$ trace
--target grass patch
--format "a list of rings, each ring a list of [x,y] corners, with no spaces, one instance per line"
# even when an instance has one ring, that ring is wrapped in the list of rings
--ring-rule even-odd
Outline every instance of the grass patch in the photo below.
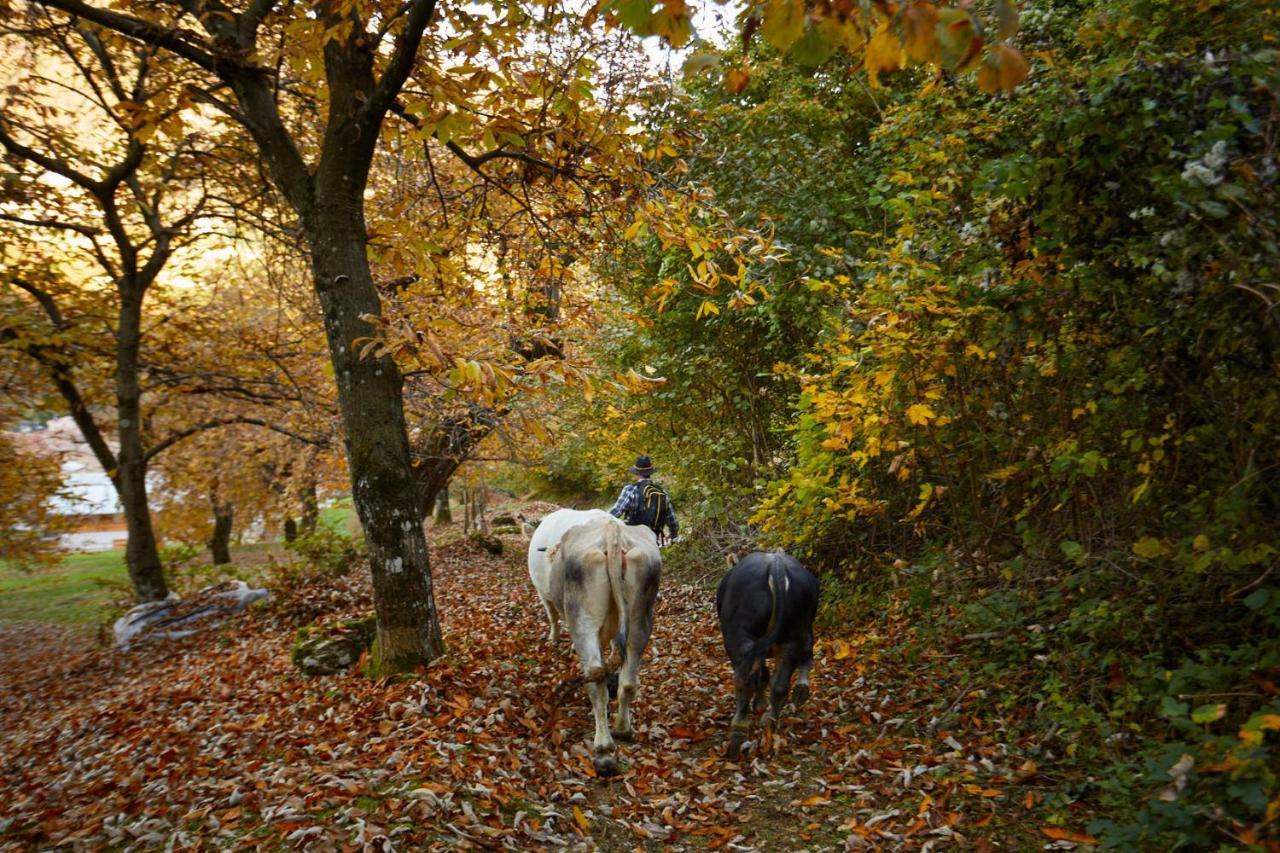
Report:
[[[55,567],[27,572],[0,563],[0,622],[29,621],[92,625],[100,621],[113,600],[118,599],[129,588],[123,550],[69,555]]]
[[[333,505],[320,509],[318,516],[318,524],[348,535],[358,535],[360,531],[359,523],[350,498],[346,497],[336,500]]]

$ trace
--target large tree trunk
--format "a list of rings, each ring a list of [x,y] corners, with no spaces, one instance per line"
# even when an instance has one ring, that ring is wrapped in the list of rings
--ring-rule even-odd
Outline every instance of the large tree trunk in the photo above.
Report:
[[[402,377],[391,358],[360,358],[358,339],[375,335],[375,329],[360,317],[382,312],[366,255],[366,233],[359,195],[349,198],[348,186],[364,187],[362,176],[339,176],[341,192],[319,193],[309,235],[315,287],[324,313],[326,331],[345,428],[353,502],[364,531],[371,564],[378,629],[369,661],[369,673],[375,675],[410,669],[441,654],[442,640],[433,598],[428,557],[418,497],[413,478],[401,393]]]
[[[167,598],[168,592],[149,510],[146,481],[146,459],[142,441],[141,392],[138,377],[139,344],[141,325],[142,288],[122,287],[117,332],[117,365],[116,385],[119,450],[117,456],[118,492],[125,516],[127,529],[126,562],[135,593],[143,601]]]
[[[232,562],[229,550],[229,544],[232,531],[234,514],[234,506],[231,502],[221,503],[215,498],[213,502],[214,520],[214,527],[209,542],[209,546],[213,565],[225,565]]]

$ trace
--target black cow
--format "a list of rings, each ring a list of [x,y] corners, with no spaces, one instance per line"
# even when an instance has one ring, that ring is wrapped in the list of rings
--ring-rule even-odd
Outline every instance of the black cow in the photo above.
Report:
[[[809,696],[809,672],[813,658],[813,624],[820,587],[816,576],[790,556],[779,552],[766,553],[754,552],[739,561],[720,582],[715,599],[726,651],[733,665],[736,705],[728,751],[733,758],[740,750],[749,730],[748,706],[754,696],[756,711],[762,706],[769,682],[768,657],[776,657],[776,672],[772,682],[771,707],[765,725],[775,726],[790,691],[797,706]],[[794,690],[790,689],[793,673],[798,674]]]

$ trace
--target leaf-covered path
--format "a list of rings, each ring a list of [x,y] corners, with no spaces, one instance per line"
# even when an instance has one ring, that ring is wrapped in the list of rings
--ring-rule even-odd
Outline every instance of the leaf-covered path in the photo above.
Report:
[[[413,681],[373,684],[356,675],[304,680],[288,660],[296,622],[267,607],[204,635],[123,655],[110,650],[76,651],[76,641],[49,628],[7,625],[0,628],[0,780],[0,847],[167,847],[302,846],[311,849],[353,849],[386,839],[398,850],[425,846],[631,848],[934,849],[965,842],[1023,849],[1048,841],[1027,819],[1037,800],[1035,767],[1010,754],[989,722],[963,715],[964,687],[930,682],[927,659],[909,669],[881,658],[875,638],[821,643],[814,673],[814,697],[801,713],[787,718],[771,749],[735,765],[722,757],[732,692],[707,590],[664,582],[636,709],[637,741],[618,745],[627,772],[611,781],[593,779],[588,705],[580,689],[553,708],[558,686],[575,671],[571,653],[547,647],[543,614],[528,582],[519,538],[508,537],[508,556],[494,558],[458,542],[436,549],[432,559],[450,653]],[[327,621],[368,610],[368,578],[359,572],[333,586],[317,587],[303,599]],[[929,725],[938,710],[956,722],[948,732]]]

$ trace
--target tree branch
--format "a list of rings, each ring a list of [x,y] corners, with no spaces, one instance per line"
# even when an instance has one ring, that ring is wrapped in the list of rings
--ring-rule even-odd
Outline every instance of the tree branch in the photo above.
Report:
[[[63,354],[53,348],[33,343],[24,343],[17,348],[48,371],[55,387],[69,407],[70,415],[101,466],[118,491],[120,487],[118,475],[118,462],[74,380]],[[17,333],[11,328],[0,328],[0,343],[11,343],[18,339]]]
[[[259,418],[235,416],[202,422],[167,436],[148,449],[144,454],[144,461],[148,462],[156,456],[178,443],[199,433],[213,429],[236,424],[258,426],[281,434],[309,445],[322,448],[329,446],[326,438],[309,437]]]
[[[436,0],[413,0],[409,7],[407,16],[392,55],[388,63],[369,98],[360,110],[357,121],[363,128],[368,129],[378,126],[396,98],[412,70],[426,27],[430,24],[436,5]]]
[[[40,4],[89,21],[147,44],[157,46],[188,60],[209,72],[220,74],[230,65],[237,66],[242,72],[255,70],[243,62],[232,57],[216,55],[208,46],[196,44],[188,40],[191,34],[186,30],[169,29],[153,22],[94,6],[81,0],[37,0]]]
[[[61,330],[67,328],[62,314],[51,294],[24,279],[11,278],[10,283],[32,296],[40,305],[50,319],[56,329]]]
[[[32,219],[11,214],[0,212],[0,220],[8,221],[34,227],[74,231],[90,238],[99,233],[99,229],[79,224],[49,219]]]
[[[0,120],[0,144],[9,152],[33,163],[50,172],[60,175],[79,186],[95,194],[101,189],[102,183],[74,169],[64,162],[36,150],[17,141],[8,131],[5,121]]]

